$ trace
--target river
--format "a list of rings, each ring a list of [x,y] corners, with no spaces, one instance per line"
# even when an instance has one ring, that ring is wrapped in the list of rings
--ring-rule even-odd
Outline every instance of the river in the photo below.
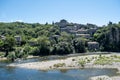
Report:
[[[11,67],[7,67],[6,65],[10,63],[0,63],[0,80],[89,80],[90,77],[104,75],[113,76],[120,75],[116,72],[119,70],[115,69],[100,69],[96,68],[90,69],[92,68],[84,69],[79,69],[63,70],[51,70],[45,71],[30,69],[23,68]],[[29,59],[17,61],[14,63],[20,63],[18,64],[22,63],[33,62],[47,60],[51,60],[65,58],[63,57],[58,57],[54,56],[56,57],[51,57],[35,58]]]
[[[1,66],[0,69],[0,80],[88,80],[90,77],[102,75],[114,76],[117,75],[117,69],[96,69],[98,68],[94,69],[80,69],[64,70],[54,70],[44,71],[31,69],[17,68],[13,67],[15,68],[11,67]]]

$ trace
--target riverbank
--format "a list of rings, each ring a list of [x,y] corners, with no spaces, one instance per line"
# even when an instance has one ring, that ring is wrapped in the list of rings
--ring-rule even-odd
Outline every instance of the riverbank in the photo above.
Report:
[[[64,69],[79,68],[117,68],[119,71],[120,73],[120,54],[111,54],[97,55],[93,54],[95,55],[87,55],[81,56],[71,57],[64,59],[55,60],[45,61],[37,62],[21,63],[22,64],[16,63],[12,63],[7,66],[9,66],[20,67],[32,69],[46,70],[57,69]],[[109,63],[104,63],[104,61],[102,62],[98,62],[96,61],[100,59],[101,56],[101,60],[103,58],[108,58],[112,60],[115,60],[110,62],[109,60]]]
[[[69,57],[64,59],[52,60],[37,62],[22,63],[18,64],[20,63],[12,63],[6,66],[14,67],[17,67],[30,69],[45,70],[61,69],[72,69],[87,68],[114,68],[118,69],[118,73],[120,73],[120,54],[116,53],[112,53],[114,54],[104,54],[100,55],[102,54],[86,55],[81,56]],[[116,76],[109,79],[113,80],[120,80],[120,77],[118,76]],[[29,58],[33,58],[31,57],[33,56],[29,57]]]
[[[30,69],[45,70],[61,69],[72,69],[87,68],[114,68],[118,69],[118,73],[120,73],[120,54],[116,53],[111,53],[113,54],[104,54],[100,55],[102,54],[97,55],[99,54],[89,55],[77,56],[65,58],[65,59],[52,60],[36,62],[20,63],[21,64],[17,63],[12,63],[6,66],[15,67],[17,67]],[[114,76],[116,77],[112,77],[112,80],[120,80],[120,77],[118,76]],[[29,58],[33,58],[31,57],[33,56],[29,57]]]

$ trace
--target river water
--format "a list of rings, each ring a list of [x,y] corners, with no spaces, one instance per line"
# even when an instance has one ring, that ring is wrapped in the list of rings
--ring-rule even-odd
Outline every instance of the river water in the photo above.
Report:
[[[117,75],[117,69],[96,69],[98,68],[94,69],[80,69],[64,70],[55,70],[43,71],[30,69],[20,68],[15,68],[11,67],[1,66],[0,69],[0,80],[89,80],[90,77],[102,75],[114,76]]]
[[[10,63],[0,63],[0,80],[89,80],[90,77],[104,75],[113,76],[120,75],[117,73],[117,69],[100,69],[96,68],[92,69],[80,69],[64,70],[53,70],[45,71],[30,69],[21,68],[11,67],[7,67],[6,65]],[[17,61],[14,63],[19,63],[19,64],[21,63],[34,62],[47,60],[62,59],[66,57],[58,57],[60,56],[56,57],[52,56],[51,57],[35,58]]]

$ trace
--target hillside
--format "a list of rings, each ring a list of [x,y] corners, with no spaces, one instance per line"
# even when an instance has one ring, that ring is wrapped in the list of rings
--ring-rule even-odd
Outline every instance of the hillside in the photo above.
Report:
[[[111,22],[106,26],[98,27],[97,25],[91,24],[86,24],[86,25],[74,23],[70,23],[64,19],[59,22],[54,23],[50,24],[46,23],[47,24],[31,23],[18,22],[6,23],[0,23],[0,51],[7,53],[4,55],[9,57],[8,58],[14,57],[15,58],[20,58],[24,57],[28,55],[37,55],[41,56],[50,55],[63,55],[73,53],[83,53],[87,51],[113,51],[117,52],[120,51],[120,46],[119,48],[120,42],[120,23],[116,24],[114,24]]]

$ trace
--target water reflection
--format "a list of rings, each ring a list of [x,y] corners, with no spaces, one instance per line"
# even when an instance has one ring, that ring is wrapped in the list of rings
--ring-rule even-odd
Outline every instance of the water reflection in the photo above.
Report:
[[[89,78],[89,77],[102,75],[106,75],[110,76],[119,75],[115,72],[117,72],[117,69],[81,69],[65,70],[66,69],[58,70],[53,70],[45,71],[35,70],[20,68],[3,67],[2,67],[0,67],[0,80],[88,80]]]

